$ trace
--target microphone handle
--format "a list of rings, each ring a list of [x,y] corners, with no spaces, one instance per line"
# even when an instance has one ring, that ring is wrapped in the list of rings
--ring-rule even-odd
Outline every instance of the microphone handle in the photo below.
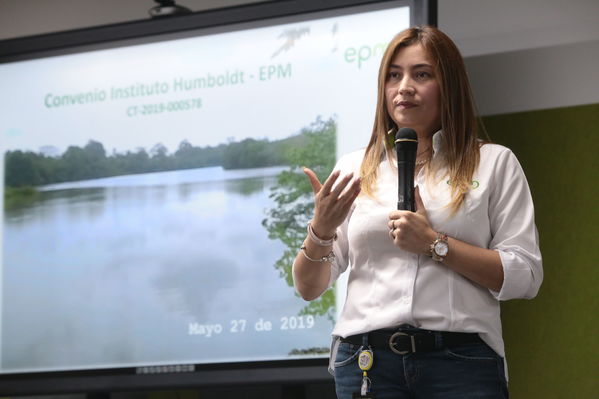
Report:
[[[415,152],[411,153],[404,153],[405,158],[401,160],[398,160],[398,197],[397,210],[407,210],[415,212],[414,185],[415,156]]]
[[[414,194],[414,176],[417,150],[418,144],[417,133],[411,128],[404,127],[398,130],[395,136],[395,148],[397,157],[398,169],[398,210],[404,210],[415,211]]]

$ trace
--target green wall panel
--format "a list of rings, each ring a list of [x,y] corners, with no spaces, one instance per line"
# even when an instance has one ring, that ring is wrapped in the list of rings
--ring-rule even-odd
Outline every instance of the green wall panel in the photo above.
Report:
[[[533,197],[544,267],[544,281],[538,296],[532,300],[514,300],[502,303],[502,321],[510,379],[510,395],[514,398],[597,398],[599,394],[599,243],[598,196],[599,170],[597,161],[599,150],[599,104],[492,116],[482,118],[492,141],[510,147],[517,156],[527,176]]]

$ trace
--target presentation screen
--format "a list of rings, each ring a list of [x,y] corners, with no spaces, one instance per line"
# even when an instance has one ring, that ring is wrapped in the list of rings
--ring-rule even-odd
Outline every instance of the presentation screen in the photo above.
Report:
[[[294,291],[290,266],[306,234],[306,225],[313,212],[313,193],[302,167],[311,167],[323,181],[333,169],[337,156],[366,146],[373,128],[379,61],[391,37],[410,25],[411,9],[398,1],[362,7],[322,12],[201,30],[180,37],[44,57],[0,64],[1,153],[0,172],[3,178],[0,272],[0,374],[122,368],[135,368],[138,373],[151,372],[153,366],[170,365],[193,369],[193,365],[323,358],[329,357],[330,335],[346,294],[341,281],[315,301],[305,302]]]

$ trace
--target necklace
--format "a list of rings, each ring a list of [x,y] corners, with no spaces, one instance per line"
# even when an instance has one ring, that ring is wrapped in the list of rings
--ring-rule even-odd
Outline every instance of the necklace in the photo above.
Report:
[[[417,166],[421,166],[425,164],[430,161],[431,157],[430,156],[415,162],[416,167]],[[425,149],[421,151],[417,155],[418,158],[418,155],[425,154],[429,152],[431,148],[430,149],[430,146]]]

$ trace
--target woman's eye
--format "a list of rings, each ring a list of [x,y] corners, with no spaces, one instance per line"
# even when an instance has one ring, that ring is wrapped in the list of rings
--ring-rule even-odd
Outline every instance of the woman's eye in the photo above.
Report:
[[[388,74],[388,78],[391,79],[398,79],[400,75],[398,72],[389,72]]]
[[[421,71],[416,73],[416,78],[421,79],[427,79],[431,77],[431,74],[428,72]]]

